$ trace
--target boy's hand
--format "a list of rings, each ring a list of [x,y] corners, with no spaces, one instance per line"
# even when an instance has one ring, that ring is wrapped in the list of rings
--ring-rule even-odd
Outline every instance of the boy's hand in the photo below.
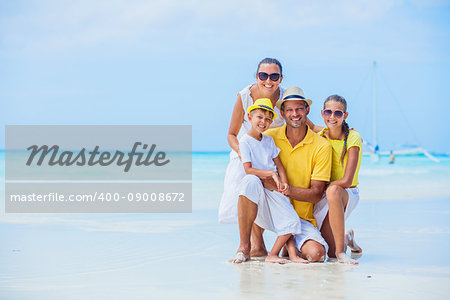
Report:
[[[281,185],[281,190],[280,188],[279,192],[285,194],[283,195],[287,195],[287,194],[289,190],[289,186],[287,182],[282,182]]]

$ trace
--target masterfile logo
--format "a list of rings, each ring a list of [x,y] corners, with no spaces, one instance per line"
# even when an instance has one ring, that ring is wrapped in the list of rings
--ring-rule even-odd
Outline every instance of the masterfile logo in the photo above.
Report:
[[[102,166],[107,166],[115,163],[119,166],[124,166],[124,172],[128,172],[133,162],[134,158],[136,158],[135,165],[138,166],[142,165],[149,166],[153,164],[156,166],[163,166],[171,161],[166,158],[166,153],[162,151],[158,152],[153,156],[156,147],[155,143],[149,147],[146,143],[135,142],[132,148],[131,152],[126,153],[121,151],[116,151],[113,153],[110,151],[106,151],[100,152],[98,144],[93,151],[89,151],[83,148],[77,153],[74,151],[64,151],[60,152],[60,147],[56,145],[50,147],[47,145],[38,146],[34,144],[26,149],[31,151],[26,164],[28,166],[32,165],[35,157],[40,154],[36,160],[36,165],[41,166],[47,158],[47,164],[50,166],[58,165],[63,166],[71,166],[73,165],[82,166],[86,165],[91,166],[98,164]],[[143,152],[137,152],[141,144]]]

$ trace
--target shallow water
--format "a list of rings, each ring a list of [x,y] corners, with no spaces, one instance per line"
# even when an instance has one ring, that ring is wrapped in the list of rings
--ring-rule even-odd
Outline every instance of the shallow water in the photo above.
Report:
[[[217,208],[223,186],[222,182],[227,161],[227,154],[195,154],[193,165],[194,212],[186,214],[3,214],[0,218],[0,235],[3,241],[0,245],[0,299],[164,299],[183,298],[187,299],[280,298],[377,299],[381,298],[420,299],[441,299],[450,297],[450,261],[446,255],[450,243],[450,160],[444,157],[439,165],[418,157],[398,157],[395,166],[381,160],[378,164],[364,161],[360,176],[361,201],[346,224],[355,230],[356,239],[364,251],[357,266],[342,265],[335,262],[304,265],[275,265],[256,260],[240,265],[234,265],[227,262],[234,254],[238,244],[237,225],[221,225],[217,223]],[[264,236],[269,247],[276,237],[267,232]]]

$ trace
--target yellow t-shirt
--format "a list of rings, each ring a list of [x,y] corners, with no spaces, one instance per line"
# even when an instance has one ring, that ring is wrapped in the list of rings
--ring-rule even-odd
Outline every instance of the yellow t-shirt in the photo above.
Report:
[[[280,150],[279,157],[286,171],[289,184],[296,187],[310,188],[311,180],[326,181],[330,181],[331,167],[331,157],[332,147],[328,141],[308,128],[305,138],[293,148],[286,136],[286,124],[284,126],[267,130],[265,134],[272,136],[277,146]],[[307,220],[317,227],[316,222],[314,218],[313,211],[314,204],[308,202],[298,201],[291,198],[291,202],[300,218]]]
[[[358,179],[358,175],[361,163],[363,150],[362,141],[360,134],[355,130],[350,130],[349,135],[347,139],[347,152],[344,158],[343,164],[341,164],[340,159],[344,144],[344,140],[335,140],[326,138],[331,144],[333,149],[332,153],[332,161],[331,182],[342,178],[344,175],[348,157],[348,150],[352,147],[359,147],[359,153],[357,167],[353,179],[351,186],[356,186],[359,184]],[[319,136],[324,136],[324,132],[329,129],[325,128],[319,132]]]

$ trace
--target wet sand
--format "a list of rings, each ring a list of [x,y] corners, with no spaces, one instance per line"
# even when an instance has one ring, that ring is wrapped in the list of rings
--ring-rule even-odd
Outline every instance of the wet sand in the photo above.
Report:
[[[426,199],[363,201],[349,220],[349,226],[355,228],[357,242],[365,249],[358,266],[343,265],[333,261],[306,265],[300,264],[279,265],[264,263],[259,258],[237,266],[227,262],[233,255],[238,243],[236,225],[217,225],[216,210],[197,211],[191,214],[45,215],[5,215],[1,216],[0,231],[3,241],[0,246],[0,299],[208,299],[212,297],[219,299],[282,298],[323,299],[441,299],[450,297],[450,262],[446,254],[450,241],[450,198]],[[276,236],[266,232],[265,238],[269,246]]]

